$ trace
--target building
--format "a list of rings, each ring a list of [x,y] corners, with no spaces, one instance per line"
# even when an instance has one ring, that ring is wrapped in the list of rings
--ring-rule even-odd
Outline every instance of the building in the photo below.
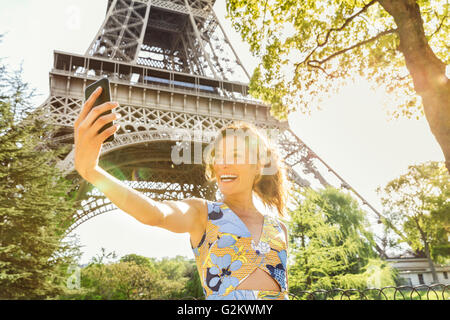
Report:
[[[417,286],[422,285],[433,285],[433,279],[430,267],[427,259],[423,258],[409,257],[401,256],[399,257],[394,257],[386,259],[387,262],[390,262],[393,267],[398,270],[399,276],[403,281],[404,286],[405,285]],[[450,265],[443,265],[435,264],[435,267],[438,279],[438,283],[446,285],[450,285],[450,281],[449,277],[450,271]]]

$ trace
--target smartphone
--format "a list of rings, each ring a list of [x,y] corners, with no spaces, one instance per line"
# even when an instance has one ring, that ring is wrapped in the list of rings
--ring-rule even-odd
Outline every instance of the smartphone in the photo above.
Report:
[[[88,86],[85,90],[85,101],[90,97],[97,87],[102,87],[102,92],[94,103],[92,107],[93,108],[106,102],[111,102],[110,85],[108,78],[103,78]],[[110,122],[101,128],[98,132],[99,133],[103,132],[106,129],[114,125],[114,123]],[[114,140],[114,134],[106,138],[105,142],[110,142]],[[100,117],[107,114],[111,113],[113,111],[109,110],[101,114],[96,120]]]

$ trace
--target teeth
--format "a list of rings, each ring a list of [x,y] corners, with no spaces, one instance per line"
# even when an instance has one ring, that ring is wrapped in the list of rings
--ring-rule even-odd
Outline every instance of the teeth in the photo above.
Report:
[[[235,175],[221,175],[221,177],[220,175],[221,179],[233,179],[238,177]]]

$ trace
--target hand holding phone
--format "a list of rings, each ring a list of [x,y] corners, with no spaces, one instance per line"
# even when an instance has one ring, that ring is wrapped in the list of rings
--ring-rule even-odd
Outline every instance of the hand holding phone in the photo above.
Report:
[[[94,108],[100,105],[111,101],[110,88],[109,80],[107,78],[103,78],[90,85],[85,89],[85,101],[87,101],[92,94],[98,87],[102,87],[102,92],[97,98],[91,108]],[[99,131],[99,133],[114,125],[114,122],[109,122],[102,127]],[[114,140],[114,134],[106,138],[105,142],[110,142]],[[111,113],[111,110],[108,110],[98,116],[100,117]]]
[[[89,181],[89,177],[98,167],[98,162],[102,144],[118,130],[119,125],[113,125],[113,121],[120,118],[120,114],[110,111],[118,106],[118,102],[105,102],[101,103],[105,98],[100,98],[103,93],[104,87],[93,84],[89,91],[93,91],[86,100],[79,115],[74,124],[74,134],[75,168],[84,179]],[[108,98],[108,94],[105,96]]]

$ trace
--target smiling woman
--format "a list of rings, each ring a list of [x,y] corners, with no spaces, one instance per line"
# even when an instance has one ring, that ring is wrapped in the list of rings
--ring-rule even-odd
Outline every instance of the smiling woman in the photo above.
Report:
[[[191,236],[191,241],[202,283],[207,299],[287,299],[287,232],[285,227],[276,217],[260,214],[253,204],[253,191],[259,196],[263,203],[276,209],[280,215],[284,214],[287,193],[285,171],[275,151],[255,128],[247,123],[241,122],[222,129],[217,136],[207,158],[206,169],[206,178],[216,181],[224,198],[217,202],[207,201],[208,214],[204,232],[198,240]]]
[[[99,156],[102,143],[117,130],[118,126],[112,126],[99,134],[99,128],[115,119],[118,115],[113,112],[105,116],[98,117],[106,111],[116,108],[119,104],[110,102],[102,104],[93,108],[93,103],[102,91],[92,93],[86,101],[74,125],[75,131],[75,167],[81,176],[100,190],[118,207],[144,224],[159,227],[177,233],[189,233],[191,244],[206,299],[287,299],[287,229],[275,216],[264,215],[257,210],[253,202],[253,193],[260,197],[263,203],[276,209],[283,216],[286,200],[286,182],[284,170],[275,151],[255,128],[244,122],[224,128],[216,138],[207,161],[206,175],[216,181],[224,199],[214,202],[203,199],[193,198],[176,201],[155,201],[120,181],[99,167]]]
[[[221,191],[224,188],[228,188],[234,193],[240,193],[244,190],[256,193],[266,205],[276,208],[280,216],[284,215],[285,206],[287,195],[287,180],[284,165],[280,160],[275,148],[271,146],[262,134],[253,126],[245,122],[236,122],[236,123],[222,129],[217,136],[207,157],[206,164],[206,177],[210,180],[216,180]],[[249,182],[254,182],[250,186]]]

